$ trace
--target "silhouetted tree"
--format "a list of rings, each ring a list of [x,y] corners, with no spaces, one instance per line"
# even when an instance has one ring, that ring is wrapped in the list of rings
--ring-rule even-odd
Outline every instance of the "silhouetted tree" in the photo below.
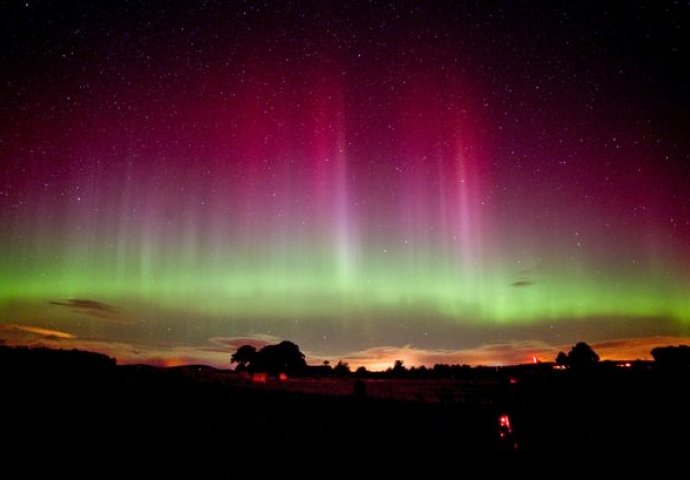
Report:
[[[355,372],[355,375],[358,377],[363,377],[367,375],[368,373],[368,372],[365,366],[359,366]]]
[[[333,367],[333,372],[338,376],[346,376],[350,374],[350,368],[348,362],[339,361],[338,362],[334,368]]]
[[[300,351],[297,345],[289,341],[283,341],[276,345],[268,345],[262,348],[257,354],[250,367],[256,371],[264,371],[268,373],[275,374],[283,372],[286,373],[301,373],[306,367],[305,355]]]
[[[231,357],[231,364],[238,363],[237,370],[247,370],[250,364],[255,361],[257,354],[256,348],[251,345],[242,345]]]
[[[682,369],[686,369],[690,367],[690,346],[686,345],[678,345],[680,346],[655,347],[651,352],[656,364],[663,368]]]
[[[567,366],[568,364],[568,357],[566,353],[562,351],[560,351],[557,356],[555,360],[555,363],[560,366]]]
[[[395,361],[392,369],[390,369],[390,373],[395,376],[403,376],[407,373],[407,369],[404,366],[404,361],[399,359]]]
[[[568,365],[574,368],[586,368],[595,365],[600,359],[598,354],[585,342],[579,342],[571,349],[568,355]]]
[[[231,357],[231,363],[238,363],[237,370],[244,370],[264,372],[272,374],[285,373],[295,373],[302,372],[306,367],[305,357],[296,344],[288,341],[284,341],[276,345],[268,345],[257,351],[252,345],[242,345]]]

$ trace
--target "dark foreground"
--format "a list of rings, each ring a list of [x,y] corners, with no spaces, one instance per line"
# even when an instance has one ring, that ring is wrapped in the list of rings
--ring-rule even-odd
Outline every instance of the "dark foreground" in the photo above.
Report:
[[[115,478],[386,478],[418,476],[422,478],[565,478],[577,476],[621,478],[644,467],[653,469],[655,479],[676,472],[685,475],[690,443],[690,400],[688,374],[648,369],[600,369],[584,372],[529,371],[498,375],[489,381],[467,381],[467,388],[475,392],[472,396],[450,395],[436,402],[399,400],[356,396],[312,394],[221,380],[209,374],[192,374],[186,369],[156,369],[148,367],[116,367],[106,357],[62,352],[1,350],[0,355],[3,455],[3,478]],[[500,415],[509,415],[512,433],[498,427]],[[434,379],[415,387],[437,389]],[[462,380],[454,387],[462,391]]]

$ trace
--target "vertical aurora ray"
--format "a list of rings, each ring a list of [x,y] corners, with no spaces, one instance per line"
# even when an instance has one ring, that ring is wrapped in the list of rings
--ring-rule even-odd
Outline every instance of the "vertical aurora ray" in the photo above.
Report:
[[[350,200],[348,193],[347,168],[344,143],[341,139],[337,145],[335,165],[335,206],[334,210],[335,228],[335,256],[337,260],[337,275],[340,283],[347,285],[355,279],[357,263],[356,254],[356,229],[349,204]]]
[[[336,75],[328,71],[328,67],[319,67],[314,87],[313,104],[310,109],[311,143],[304,151],[307,163],[313,165],[313,186],[307,186],[306,191],[312,191],[315,200],[316,230],[310,233],[326,242],[322,247],[333,264],[333,281],[343,293],[347,293],[354,280],[353,276],[357,266],[357,233],[348,178],[348,169],[343,88]],[[304,204],[309,205],[309,197]]]

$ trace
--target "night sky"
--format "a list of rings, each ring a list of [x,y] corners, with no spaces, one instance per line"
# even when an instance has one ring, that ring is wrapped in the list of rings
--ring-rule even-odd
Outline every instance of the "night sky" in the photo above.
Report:
[[[345,359],[353,366],[386,367],[399,357],[408,365],[442,363],[500,364],[553,359],[557,351],[583,339],[607,358],[646,358],[652,345],[690,342],[690,6],[685,2],[445,2],[91,2],[25,1],[3,3],[0,18],[0,342],[86,348],[114,355],[122,362],[229,364],[229,355],[239,344],[293,340],[313,363]]]

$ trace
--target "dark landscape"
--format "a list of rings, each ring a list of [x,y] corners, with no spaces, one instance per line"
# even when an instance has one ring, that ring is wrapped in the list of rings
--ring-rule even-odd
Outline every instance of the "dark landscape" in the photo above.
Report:
[[[554,363],[501,368],[451,368],[429,369],[424,378],[395,378],[391,372],[364,376],[277,379],[269,376],[265,383],[254,383],[250,376],[203,366],[164,368],[139,365],[117,366],[112,358],[90,352],[1,347],[0,352],[0,376],[2,380],[6,468],[21,467],[26,456],[33,458],[30,471],[41,474],[80,476],[105,475],[212,478],[390,478],[417,472],[429,477],[480,470],[483,477],[529,474],[531,478],[557,478],[577,473],[598,478],[608,471],[621,473],[645,465],[661,473],[681,466],[688,447],[689,372],[687,363],[638,362],[629,364],[604,362],[587,367],[556,369]],[[405,399],[399,392],[416,391],[420,400]],[[354,386],[361,381],[364,391]]]

